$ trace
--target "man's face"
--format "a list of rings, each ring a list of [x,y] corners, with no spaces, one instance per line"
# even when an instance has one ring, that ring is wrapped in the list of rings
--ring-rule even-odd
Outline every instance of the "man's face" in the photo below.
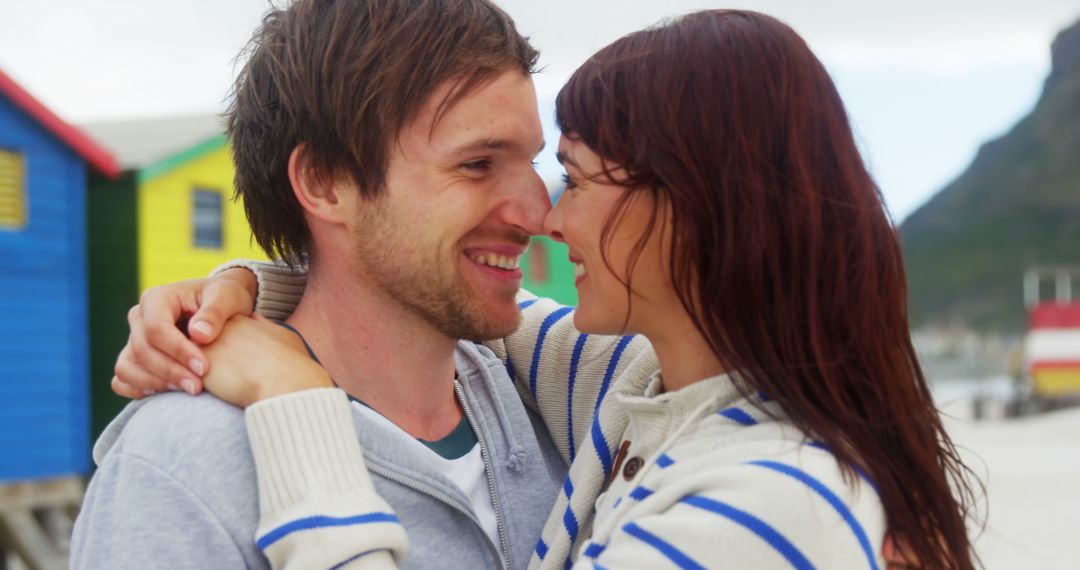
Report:
[[[398,144],[391,149],[384,194],[377,199],[359,202],[360,210],[352,230],[358,260],[366,278],[386,294],[451,338],[481,340],[504,337],[517,327],[519,312],[514,299],[523,278],[517,262],[527,247],[529,235],[538,234],[543,217],[551,206],[545,187],[531,163],[544,144],[532,79],[519,71],[508,71],[467,95],[435,121],[439,107],[451,87],[449,81],[433,93],[415,120],[402,130]]]

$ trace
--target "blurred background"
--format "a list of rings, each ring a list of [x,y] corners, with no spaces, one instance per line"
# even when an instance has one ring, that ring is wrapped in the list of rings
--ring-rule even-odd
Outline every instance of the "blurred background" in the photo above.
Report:
[[[1080,0],[983,1],[876,3],[841,0],[763,0],[755,2],[499,0],[541,52],[541,71],[535,78],[549,146],[538,162],[554,200],[560,192],[552,103],[561,84],[591,53],[623,34],[698,8],[750,8],[781,18],[799,31],[830,70],[847,105],[858,140],[903,239],[909,279],[912,334],[950,430],[986,486],[976,544],[987,568],[1076,568],[1080,551],[1080,408],[1073,407],[1080,397]],[[129,0],[23,2],[0,0],[0,257],[0,375],[4,380],[0,427],[0,567],[65,567],[65,540],[91,465],[91,443],[124,403],[109,392],[113,363],[127,336],[126,312],[146,287],[201,276],[228,258],[263,256],[253,247],[241,207],[232,202],[232,169],[219,115],[239,65],[234,59],[270,5],[266,0],[161,2]],[[572,305],[576,300],[566,250],[537,237],[523,265],[528,289]]]

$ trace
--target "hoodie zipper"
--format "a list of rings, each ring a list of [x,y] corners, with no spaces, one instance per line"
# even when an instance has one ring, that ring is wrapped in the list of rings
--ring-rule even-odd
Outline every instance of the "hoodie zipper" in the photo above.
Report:
[[[467,419],[475,431],[485,467],[484,471],[488,481],[490,495],[496,519],[501,549],[503,554],[502,567],[506,570],[511,570],[510,563],[511,558],[506,535],[505,523],[497,496],[494,478],[492,472],[493,464],[482,433],[477,427],[477,423],[464,396],[463,389],[459,383],[455,383],[455,391],[461,404]]]
[[[427,495],[450,506],[465,515],[476,524],[478,528],[482,529],[482,525],[473,513],[459,502],[448,495],[439,491],[433,487],[419,483],[399,475],[368,460],[367,467],[370,472],[422,494]],[[489,538],[486,542],[490,545],[493,551],[499,552]],[[500,528],[500,538],[502,538],[501,527]],[[480,532],[487,538],[486,533]]]

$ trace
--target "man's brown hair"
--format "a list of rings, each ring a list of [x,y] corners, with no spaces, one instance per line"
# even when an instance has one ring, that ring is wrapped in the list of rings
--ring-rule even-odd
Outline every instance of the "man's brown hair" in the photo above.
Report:
[[[375,197],[382,192],[392,143],[438,86],[449,80],[458,82],[441,105],[440,114],[481,84],[510,69],[531,74],[538,55],[505,12],[487,0],[298,0],[285,9],[274,9],[265,16],[244,52],[250,56],[235,83],[227,124],[236,170],[236,197],[241,197],[257,243],[271,256],[294,262],[309,249],[311,238],[301,208],[293,193],[287,172],[290,153],[302,143],[319,175],[352,177],[365,197]]]

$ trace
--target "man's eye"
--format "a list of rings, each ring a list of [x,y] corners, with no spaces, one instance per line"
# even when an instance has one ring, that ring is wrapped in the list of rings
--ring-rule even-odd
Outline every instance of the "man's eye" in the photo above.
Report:
[[[491,168],[491,161],[487,159],[482,159],[464,163],[461,167],[467,170],[474,171],[485,171]]]

